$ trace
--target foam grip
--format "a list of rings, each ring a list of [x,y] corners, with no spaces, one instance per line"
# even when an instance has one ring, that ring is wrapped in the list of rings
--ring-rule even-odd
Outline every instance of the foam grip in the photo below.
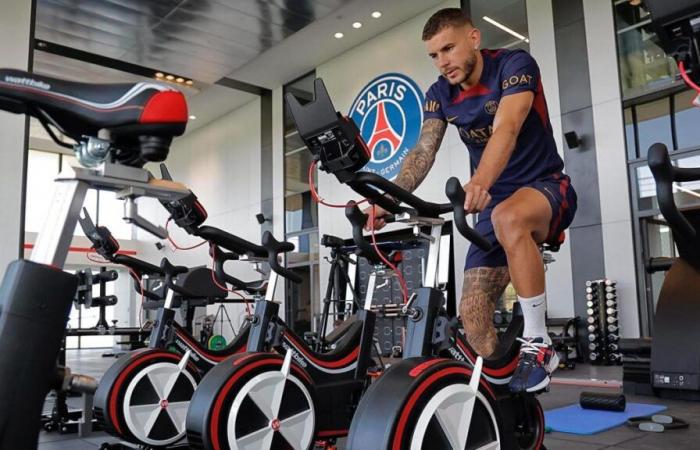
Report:
[[[582,392],[580,395],[580,404],[583,409],[588,409],[621,412],[625,410],[626,404],[626,397],[622,394],[613,394],[593,392]]]

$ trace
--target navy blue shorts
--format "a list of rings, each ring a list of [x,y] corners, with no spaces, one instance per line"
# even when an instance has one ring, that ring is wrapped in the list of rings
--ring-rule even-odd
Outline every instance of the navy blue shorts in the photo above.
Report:
[[[546,241],[556,241],[561,234],[572,222],[576,211],[577,203],[576,193],[571,184],[570,179],[566,174],[558,173],[522,186],[533,188],[543,193],[549,201],[552,211],[549,233]],[[486,252],[474,245],[470,245],[465,264],[465,270],[477,267],[500,267],[507,266],[507,260],[505,252],[497,240],[491,219],[491,212],[501,201],[492,201],[487,208],[478,215],[477,222],[474,228],[485,237],[493,246],[491,250]]]

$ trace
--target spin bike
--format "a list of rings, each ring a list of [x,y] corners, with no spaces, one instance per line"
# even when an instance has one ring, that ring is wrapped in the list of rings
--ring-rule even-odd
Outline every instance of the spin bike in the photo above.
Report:
[[[256,301],[246,353],[236,355],[210,370],[202,380],[193,396],[187,416],[187,436],[191,447],[198,449],[276,449],[281,448],[310,449],[316,440],[330,440],[347,435],[352,415],[359,399],[369,382],[368,369],[373,364],[371,352],[375,315],[370,309],[371,293],[366,297],[364,306],[353,320],[347,320],[334,331],[333,350],[322,352],[315,351],[290,329],[278,315],[279,304],[273,301],[274,291],[280,275],[298,284],[301,280],[298,275],[280,265],[277,260],[279,254],[293,250],[294,246],[287,242],[277,242],[269,232],[264,232],[262,243],[268,253],[268,259],[271,269],[265,299]]]
[[[211,270],[203,267],[190,269],[172,266],[165,257],[159,267],[118,252],[118,243],[105,226],[96,227],[85,210],[79,222],[97,253],[108,261],[129,267],[139,278],[144,275],[164,277],[167,294],[164,299],[142,287],[137,278],[133,282],[138,293],[160,304],[158,316],[150,336],[149,348],[131,351],[117,360],[105,373],[95,394],[95,416],[109,433],[127,441],[146,446],[162,447],[176,443],[185,436],[184,421],[190,399],[201,377],[212,367],[230,356],[245,350],[249,328],[247,322],[230,344],[221,350],[210,350],[195,339],[188,330],[174,320],[176,309],[180,304],[205,304],[241,302],[238,300],[226,300],[227,293],[214,283]],[[223,262],[220,258],[215,264],[220,271]],[[226,281],[237,280],[226,276]]]
[[[45,223],[38,236],[30,259],[13,261],[6,269],[0,293],[0,447],[24,450],[36,448],[43,404],[54,377],[57,357],[78,284],[78,277],[62,271],[85,194],[91,188],[115,192],[126,203],[125,218],[137,226],[162,238],[166,235],[163,229],[149,222],[138,214],[137,197],[148,197],[166,201],[174,201],[188,196],[188,190],[181,184],[169,181],[158,181],[142,166],[147,162],[161,162],[166,159],[172,139],[184,132],[188,118],[185,98],[180,92],[159,84],[147,82],[97,85],[65,81],[17,70],[0,69],[0,109],[37,118],[57,144],[74,150],[82,167],[66,167],[56,179],[56,189]]]
[[[348,438],[348,449],[406,449],[541,448],[544,437],[544,419],[541,407],[533,394],[512,395],[506,386],[516,367],[519,348],[517,337],[523,330],[522,316],[517,314],[500,340],[495,358],[484,361],[469,345],[463,334],[457,330],[457,320],[446,315],[444,293],[435,287],[444,214],[453,213],[454,225],[461,234],[475,245],[487,250],[491,244],[468,226],[463,206],[465,193],[458,179],[453,177],[446,184],[446,194],[451,203],[439,204],[427,202],[376,174],[358,171],[370,159],[370,154],[355,124],[335,111],[321,79],[314,82],[314,101],[303,106],[289,93],[286,99],[300,135],[319,164],[319,169],[330,173],[353,190],[391,213],[393,221],[405,223],[413,227],[415,235],[427,238],[430,244],[423,284],[401,309],[408,317],[403,359],[389,368],[365,393],[354,416]],[[353,224],[353,240],[367,254],[374,249],[362,236],[362,229],[368,218],[352,203],[346,207],[346,215]],[[421,232],[421,227],[429,228],[429,234]]]

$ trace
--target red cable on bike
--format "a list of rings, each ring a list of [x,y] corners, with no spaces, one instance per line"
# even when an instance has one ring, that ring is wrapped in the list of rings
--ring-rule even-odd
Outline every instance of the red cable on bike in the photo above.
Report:
[[[678,64],[679,71],[682,78],[686,84],[697,92],[700,93],[700,86],[693,82],[690,78],[686,72],[684,62],[680,61]]]
[[[171,237],[169,233],[168,234],[167,239],[173,246],[176,250],[189,250],[197,248],[203,245],[209,241],[204,240],[198,244],[188,247],[179,247]],[[172,219],[173,218],[169,218],[167,219],[165,227],[167,232],[169,224]]]
[[[308,181],[312,197],[316,203],[322,204],[322,205],[335,208],[345,208],[346,206],[344,203],[343,205],[337,204],[332,204],[325,202],[325,200],[320,197],[316,189],[313,176],[317,161],[313,160],[309,167],[308,176]],[[355,204],[359,204],[358,205],[369,201],[365,198]]]
[[[375,207],[373,204],[370,213],[370,227],[372,244],[377,254],[382,261],[389,267],[393,270],[399,280],[403,298],[403,303],[406,304],[408,300],[408,293],[407,286],[404,279],[402,275],[393,264],[386,259],[383,254],[378,247],[375,236],[374,221],[374,215]]]

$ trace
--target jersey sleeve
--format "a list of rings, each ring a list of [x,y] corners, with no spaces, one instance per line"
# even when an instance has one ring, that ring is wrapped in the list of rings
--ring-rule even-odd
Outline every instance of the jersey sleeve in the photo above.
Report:
[[[445,117],[442,108],[438,91],[438,86],[435,82],[428,90],[425,95],[425,101],[423,107],[423,120],[433,119],[437,119],[445,121]]]
[[[528,91],[536,92],[538,87],[540,75],[539,69],[535,60],[526,51],[519,51],[508,57],[505,62],[501,71],[501,80],[502,96]]]

